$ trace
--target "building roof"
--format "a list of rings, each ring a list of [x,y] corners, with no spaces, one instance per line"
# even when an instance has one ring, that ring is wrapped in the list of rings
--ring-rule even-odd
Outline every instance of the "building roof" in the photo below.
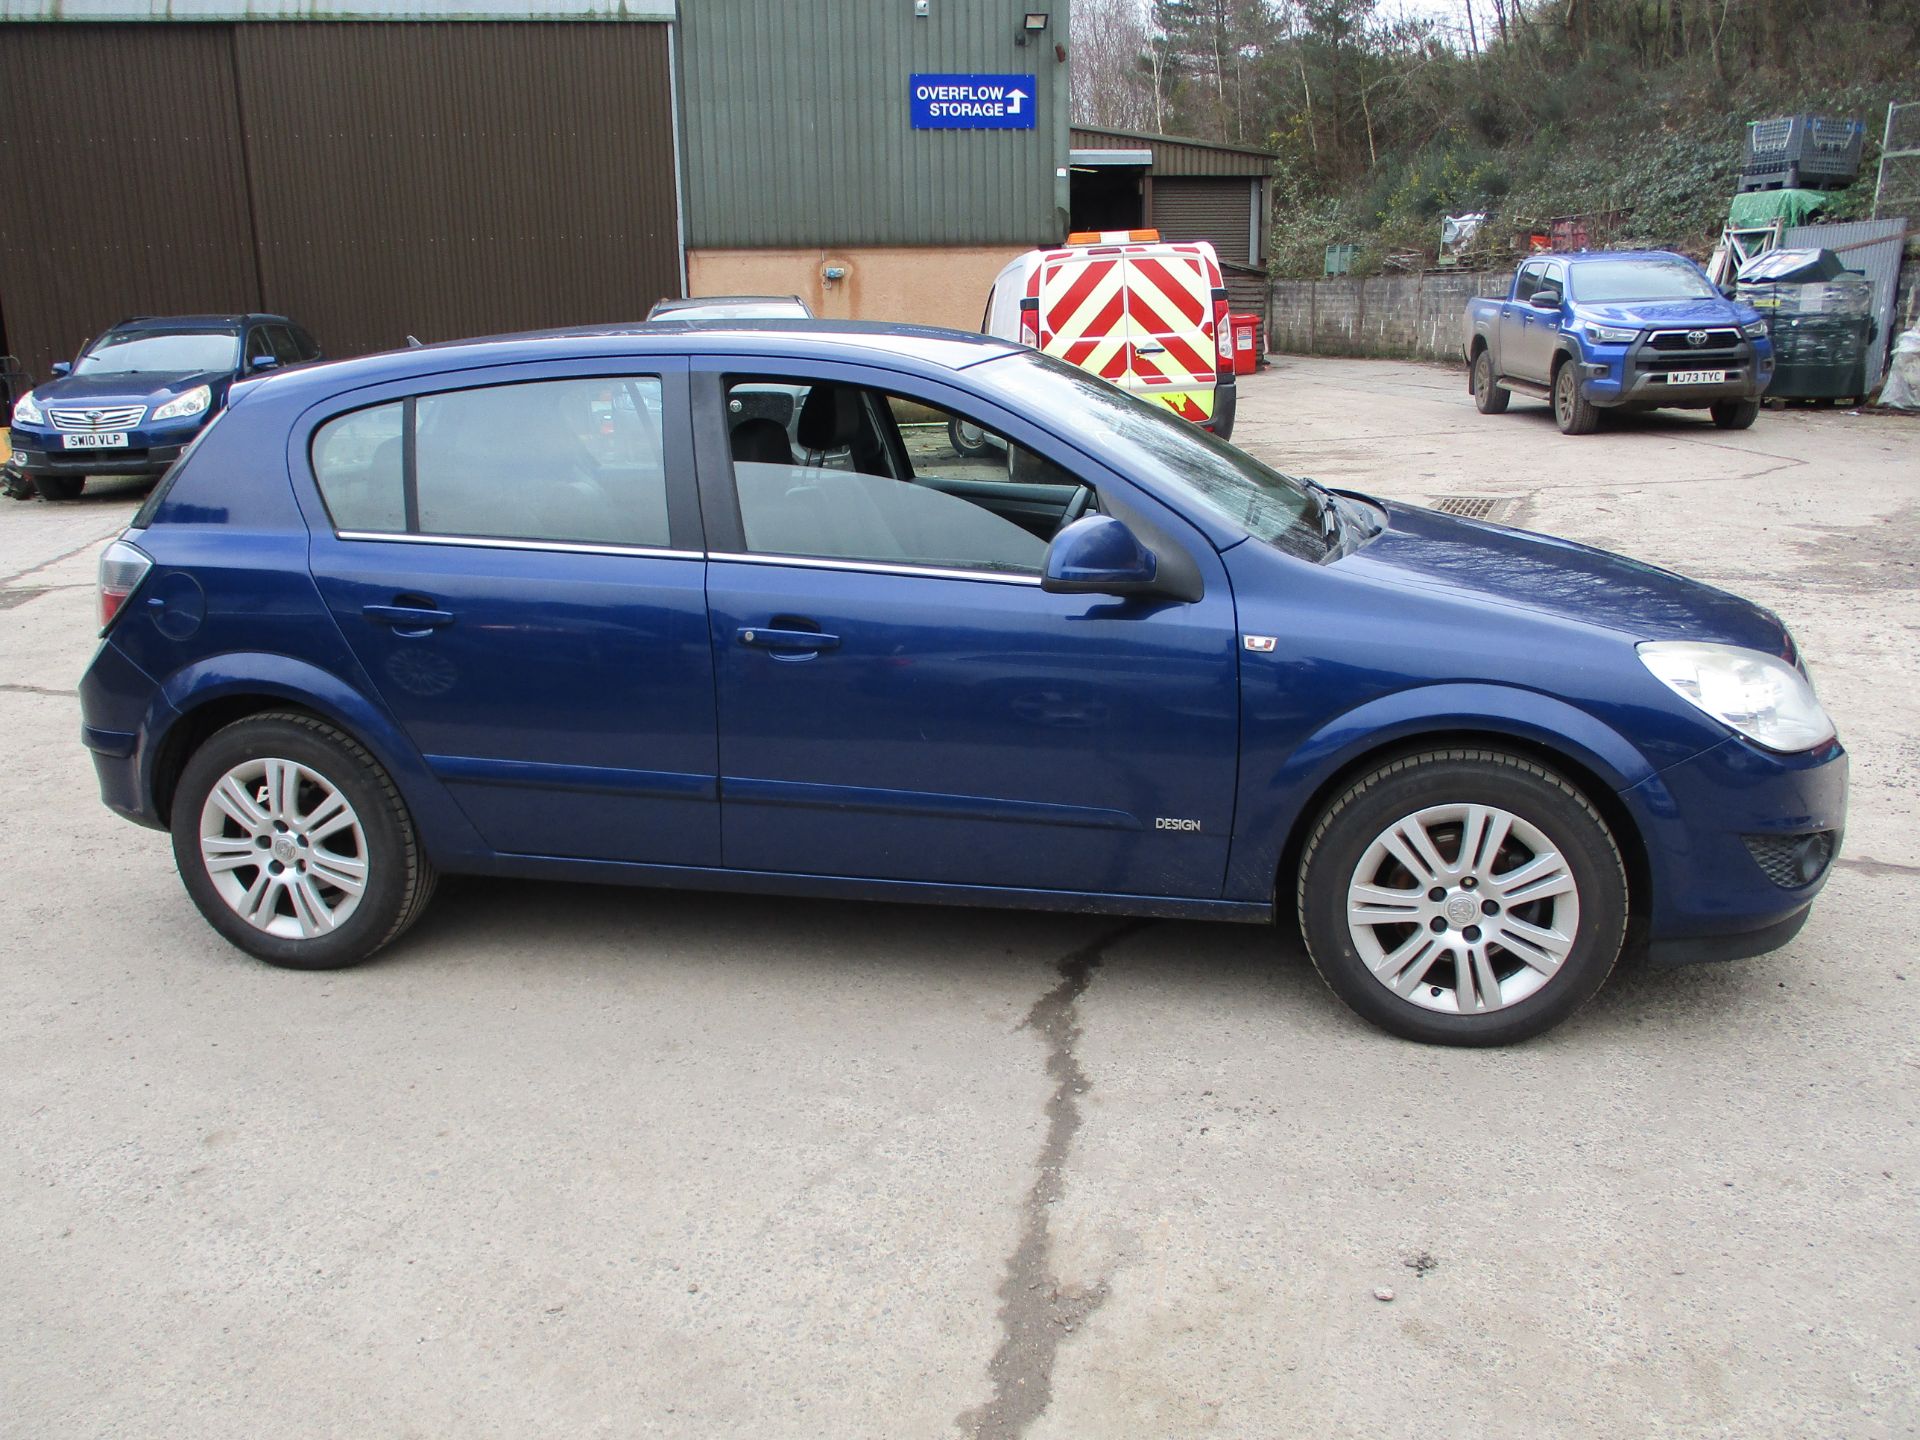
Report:
[[[1223,176],[1270,177],[1278,158],[1273,152],[1195,138],[1076,125],[1071,130],[1071,146],[1077,150],[1145,150],[1152,153],[1151,169],[1155,176]]]

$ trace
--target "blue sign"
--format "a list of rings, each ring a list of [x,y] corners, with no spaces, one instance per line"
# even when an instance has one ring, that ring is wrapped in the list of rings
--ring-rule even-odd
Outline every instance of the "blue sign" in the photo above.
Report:
[[[955,74],[915,74],[910,76],[910,106],[913,129],[1035,129],[1035,81],[1032,75]]]

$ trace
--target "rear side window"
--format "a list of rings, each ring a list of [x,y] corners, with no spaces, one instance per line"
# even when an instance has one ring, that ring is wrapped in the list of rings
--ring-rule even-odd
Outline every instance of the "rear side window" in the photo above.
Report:
[[[298,364],[305,358],[289,329],[283,326],[271,326],[266,329],[265,334],[271,345],[272,352],[279,363],[284,366]]]
[[[338,416],[316,430],[311,451],[315,476],[335,527],[341,532],[656,547],[670,544],[661,431],[661,381],[652,375],[509,384],[420,396]]]

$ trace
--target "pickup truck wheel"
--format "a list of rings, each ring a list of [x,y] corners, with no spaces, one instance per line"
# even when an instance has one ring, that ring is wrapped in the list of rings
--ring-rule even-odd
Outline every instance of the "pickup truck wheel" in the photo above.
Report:
[[[1495,382],[1489,349],[1482,349],[1475,357],[1472,368],[1472,389],[1476,407],[1481,414],[1500,414],[1506,412],[1512,393]]]
[[[1581,391],[1578,367],[1573,361],[1569,361],[1562,364],[1555,376],[1553,390],[1553,401],[1555,417],[1562,432],[1569,435],[1582,435],[1591,433],[1597,428],[1600,416],[1598,408],[1591,404]]]
[[[1428,1043],[1477,1046],[1511,1043],[1538,1034],[1567,1018],[1599,990],[1621,953],[1627,918],[1627,884],[1620,854],[1604,820],[1574,785],[1531,759],[1492,749],[1446,748],[1405,756],[1361,777],[1325,810],[1306,843],[1297,880],[1297,911],[1309,954],[1326,983],[1361,1016],[1393,1034]]]
[[[1719,402],[1710,406],[1710,413],[1715,424],[1720,428],[1730,430],[1742,430],[1753,426],[1760,410],[1760,403],[1756,400]]]

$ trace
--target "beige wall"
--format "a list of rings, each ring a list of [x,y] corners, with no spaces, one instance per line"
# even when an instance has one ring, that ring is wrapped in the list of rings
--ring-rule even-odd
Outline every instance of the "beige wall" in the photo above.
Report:
[[[694,249],[688,252],[689,291],[691,295],[761,294],[798,294],[822,318],[911,322],[978,331],[992,281],[1005,264],[1023,251],[1005,247],[855,247],[846,249],[744,250]],[[844,266],[847,277],[829,285],[823,278],[825,269]]]

